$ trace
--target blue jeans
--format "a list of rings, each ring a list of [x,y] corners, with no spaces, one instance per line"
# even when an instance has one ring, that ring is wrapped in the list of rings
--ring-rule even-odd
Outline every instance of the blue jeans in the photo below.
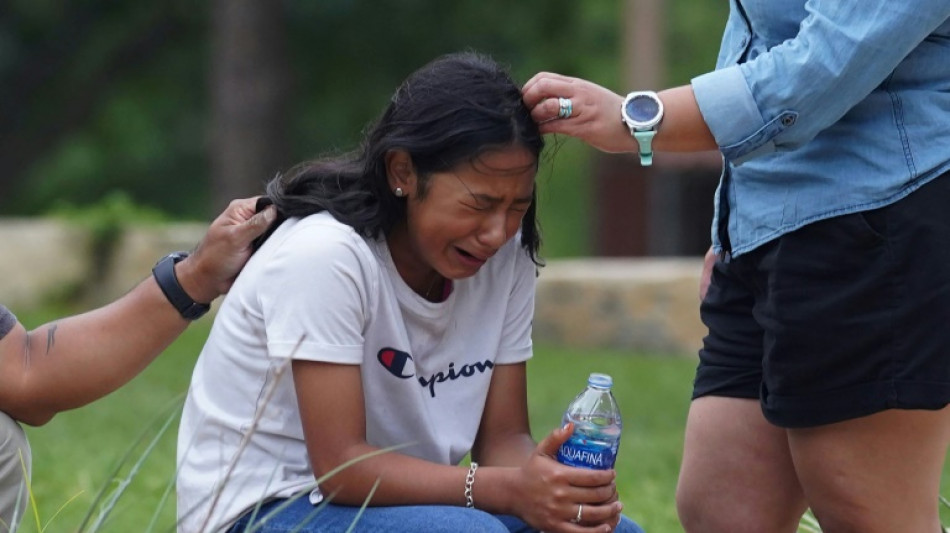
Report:
[[[253,510],[241,517],[231,529],[229,533],[240,533],[252,530],[256,533],[338,533],[346,531],[355,520],[354,532],[413,533],[537,533],[537,531],[513,516],[491,514],[480,510],[461,507],[433,505],[378,507],[367,507],[358,518],[359,508],[326,503],[314,506],[305,497],[289,500],[277,500],[263,504],[257,512]],[[636,523],[624,516],[616,529],[615,533],[645,533]]]

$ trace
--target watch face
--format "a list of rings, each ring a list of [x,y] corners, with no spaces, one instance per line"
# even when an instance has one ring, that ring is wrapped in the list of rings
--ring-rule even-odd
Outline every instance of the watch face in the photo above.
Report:
[[[634,123],[648,123],[654,120],[660,112],[660,104],[656,99],[646,95],[636,95],[628,100],[625,105],[626,114]]]

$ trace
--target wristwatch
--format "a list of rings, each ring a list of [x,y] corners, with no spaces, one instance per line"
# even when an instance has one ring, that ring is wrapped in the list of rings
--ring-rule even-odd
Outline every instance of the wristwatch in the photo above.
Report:
[[[158,261],[152,270],[156,282],[164,294],[184,319],[191,321],[199,318],[209,311],[210,305],[195,302],[183,289],[175,273],[174,265],[186,258],[190,254],[180,251],[171,253]]]
[[[654,91],[639,91],[629,93],[624,100],[621,107],[621,116],[623,123],[629,128],[631,135],[638,141],[641,165],[646,166],[652,165],[653,154],[652,143],[656,130],[664,115],[664,107],[662,102]]]

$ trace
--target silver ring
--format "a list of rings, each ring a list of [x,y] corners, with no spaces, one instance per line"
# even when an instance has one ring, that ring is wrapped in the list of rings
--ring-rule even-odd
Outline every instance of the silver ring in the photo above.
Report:
[[[558,98],[559,109],[558,113],[557,118],[561,119],[565,119],[569,118],[572,114],[573,107],[572,104],[572,100],[569,98],[562,98]]]
[[[579,504],[579,505],[576,517],[571,520],[572,523],[576,524],[580,522],[582,520],[583,504]]]

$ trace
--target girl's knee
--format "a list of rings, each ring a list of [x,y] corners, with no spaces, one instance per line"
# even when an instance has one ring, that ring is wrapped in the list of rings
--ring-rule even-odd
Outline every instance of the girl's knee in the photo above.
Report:
[[[435,533],[456,533],[460,531],[475,531],[489,533],[509,533],[508,529],[498,518],[491,514],[480,510],[464,508],[443,508],[437,513],[433,513],[425,531]]]

